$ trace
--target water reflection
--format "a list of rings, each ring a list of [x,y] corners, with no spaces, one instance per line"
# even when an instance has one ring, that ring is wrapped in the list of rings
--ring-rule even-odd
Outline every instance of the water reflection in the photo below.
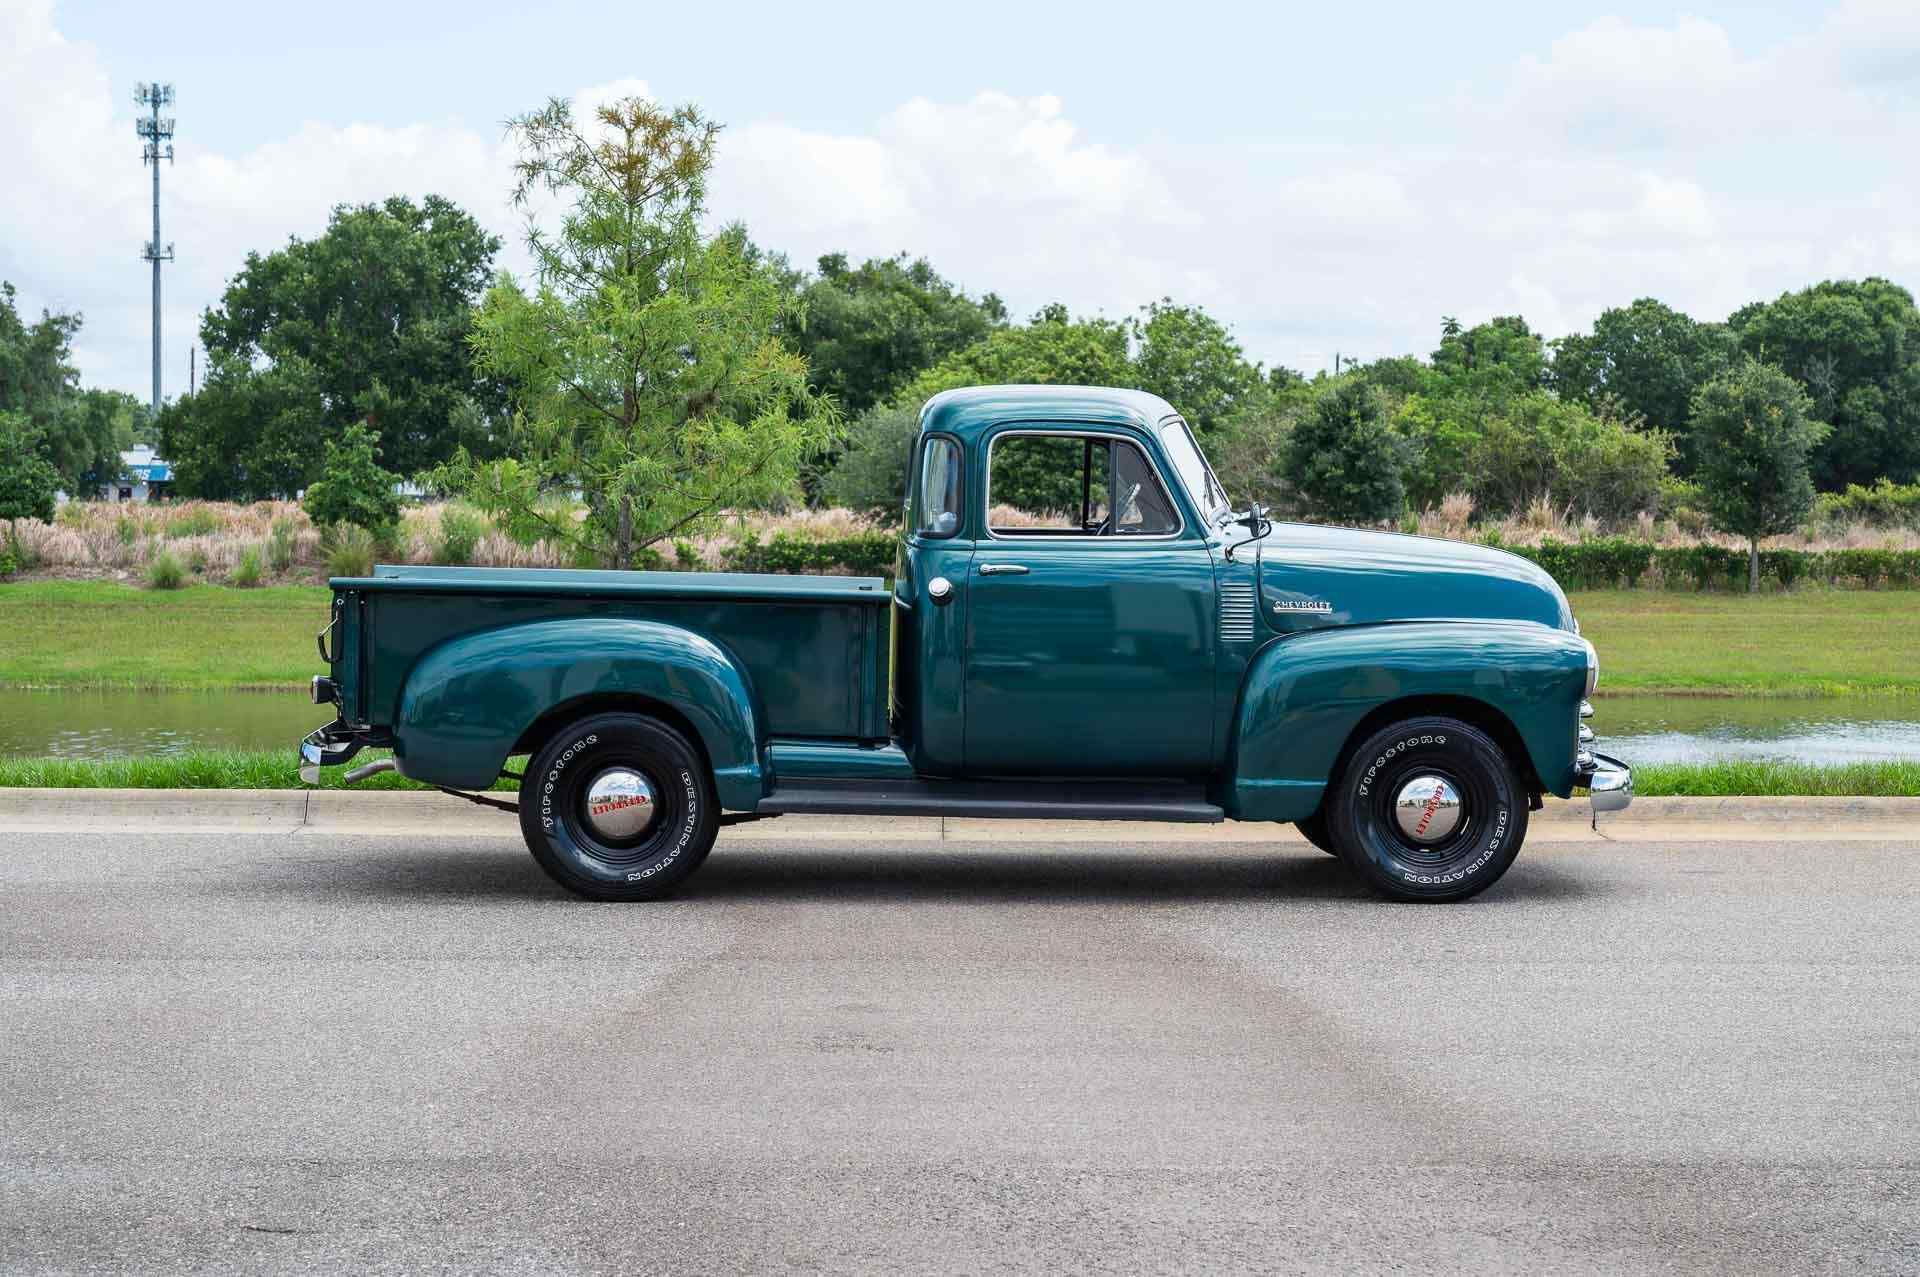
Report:
[[[1774,698],[1625,696],[1598,697],[1592,725],[1600,737],[1600,748],[1636,763],[1700,762],[1722,760],[1768,760],[1832,763],[1889,760],[1920,760],[1920,698]]]
[[[1604,749],[1634,762],[1680,762],[1725,759],[1775,759],[1827,763],[1889,759],[1920,760],[1920,698],[1744,698],[1601,695],[1592,724]],[[0,691],[0,755],[81,758],[170,754],[196,749],[291,750],[298,739],[329,717],[327,709],[312,705],[301,692]]]

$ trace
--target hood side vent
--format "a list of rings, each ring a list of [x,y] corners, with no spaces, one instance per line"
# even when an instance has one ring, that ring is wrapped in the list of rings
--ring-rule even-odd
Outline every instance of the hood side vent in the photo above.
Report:
[[[1219,631],[1222,641],[1251,641],[1254,635],[1254,590],[1250,584],[1223,584],[1219,591]]]

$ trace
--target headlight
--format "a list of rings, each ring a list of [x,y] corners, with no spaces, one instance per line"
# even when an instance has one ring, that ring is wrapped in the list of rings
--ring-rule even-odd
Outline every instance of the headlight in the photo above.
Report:
[[[1590,698],[1596,689],[1599,669],[1599,662],[1596,650],[1590,641],[1582,640],[1584,646],[1586,650],[1587,664],[1587,671],[1585,687],[1583,697]]]

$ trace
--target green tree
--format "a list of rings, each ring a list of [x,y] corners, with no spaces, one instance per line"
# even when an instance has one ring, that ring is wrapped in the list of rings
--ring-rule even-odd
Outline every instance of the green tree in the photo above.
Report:
[[[43,435],[53,429],[77,392],[78,373],[71,364],[71,341],[82,325],[80,315],[44,312],[39,322],[29,325],[18,315],[14,285],[0,280],[0,411],[20,414]]]
[[[1676,469],[1689,475],[1698,463],[1689,428],[1691,399],[1701,385],[1728,368],[1737,357],[1738,339],[1727,325],[1698,322],[1652,298],[1640,298],[1627,307],[1603,311],[1589,334],[1575,334],[1555,341],[1548,383],[1563,399],[1597,409],[1611,399],[1627,414],[1637,414],[1649,428],[1666,430],[1677,444]]]
[[[901,517],[904,502],[906,465],[918,433],[919,405],[902,401],[872,407],[851,423],[843,452],[822,485],[821,494],[829,505],[848,508],[890,524]]]
[[[1451,318],[1443,320],[1442,338],[1430,361],[1440,392],[1452,396],[1468,396],[1484,402],[1498,402],[1545,386],[1547,366],[1544,344],[1521,316],[1501,316],[1467,329]]]
[[[313,392],[308,415],[316,427],[308,441],[304,478],[317,473],[326,436],[362,419],[382,435],[389,464],[408,475],[449,459],[460,446],[477,455],[494,453],[493,425],[504,407],[504,388],[478,370],[469,344],[474,304],[489,281],[499,242],[456,204],[432,194],[418,204],[398,195],[378,204],[335,207],[324,233],[266,254],[250,253],[218,304],[203,317],[201,335],[212,362],[224,362],[228,378],[267,374],[285,362],[298,361]],[[292,383],[284,378],[275,399]]]
[[[179,496],[211,500],[248,501],[295,496],[320,474],[327,436],[317,371],[301,357],[289,356],[258,370],[238,356],[216,356],[199,391],[169,403],[159,416],[160,452],[175,466],[175,491]]]
[[[796,302],[780,277],[743,253],[744,234],[702,235],[700,222],[717,129],[689,105],[670,111],[637,97],[602,106],[585,131],[560,99],[510,125],[521,147],[514,197],[522,204],[541,191],[571,205],[556,233],[534,226],[527,241],[538,273],[532,293],[506,278],[487,293],[472,342],[483,369],[513,385],[526,459],[483,463],[464,450],[436,479],[501,517],[516,537],[553,537],[617,568],[631,568],[639,552],[659,540],[689,534],[727,509],[792,493],[802,462],[837,438],[839,416],[809,387],[806,360],[783,346],[778,334],[796,320]],[[589,504],[585,521],[556,516],[543,494],[557,485],[577,485]]]
[[[0,556],[12,559],[13,523],[21,518],[49,521],[53,518],[59,475],[40,453],[38,431],[24,414],[0,410],[0,519],[8,524],[8,544],[0,547]]]
[[[1812,418],[1813,403],[1793,378],[1777,368],[1747,358],[1733,370],[1707,383],[1696,395],[1690,410],[1703,449],[1699,476],[1714,524],[1749,541],[1749,591],[1759,590],[1759,543],[1762,538],[1794,530],[1810,511],[1815,500],[1809,459],[1830,429]]]
[[[940,391],[967,386],[997,384],[1050,384],[1131,387],[1133,372],[1128,355],[1128,327],[1105,319],[1072,320],[1065,306],[1055,302],[1037,312],[1027,324],[993,330],[986,339],[951,355],[912,380],[899,398],[915,408]]]
[[[1386,422],[1382,393],[1358,377],[1348,377],[1324,389],[1290,434],[1284,459],[1288,477],[1310,517],[1334,523],[1374,524],[1398,518],[1406,507],[1402,475],[1406,444]]]
[[[938,274],[924,258],[909,260],[905,254],[850,267],[844,253],[820,257],[817,276],[801,289],[805,320],[790,333],[790,344],[807,358],[813,386],[835,398],[847,416],[855,416],[891,397],[911,378],[981,339],[1006,320],[1005,307],[995,295],[972,299]]]
[[[1453,486],[1471,492],[1479,509],[1496,514],[1514,513],[1541,498],[1559,510],[1617,521],[1656,507],[1673,445],[1664,431],[1638,431],[1619,417],[1601,416],[1578,404],[1565,402],[1538,390],[1515,399],[1483,419],[1463,449],[1462,481]]]
[[[1265,388],[1260,366],[1249,362],[1228,329],[1200,308],[1175,304],[1169,297],[1143,307],[1143,316],[1132,319],[1129,329],[1136,346],[1129,386],[1158,394],[1176,407],[1204,444],[1223,435],[1229,423],[1255,403]]]
[[[0,281],[0,412],[16,414],[27,426],[39,456],[54,467],[59,487],[75,496],[91,495],[104,478],[118,471],[120,449],[131,443],[134,417],[145,413],[130,396],[102,390],[81,391],[71,359],[71,345],[82,324],[80,315],[43,312],[40,321],[29,325],[18,316],[13,285]]]
[[[1729,321],[1746,353],[1790,373],[1810,395],[1812,416],[1833,426],[1811,460],[1814,481],[1821,490],[1840,491],[1849,483],[1867,484],[1882,476],[1906,483],[1920,476],[1920,313],[1909,290],[1879,277],[1858,281],[1830,281],[1738,310]]]
[[[121,463],[120,453],[133,444],[137,426],[148,421],[149,407],[127,393],[88,387],[71,395],[59,416],[57,425],[48,433],[42,448],[61,479],[62,488],[74,497],[90,497],[119,474]]]
[[[337,439],[328,439],[321,478],[311,483],[301,505],[316,526],[329,527],[344,523],[363,528],[380,540],[388,539],[399,519],[399,500],[395,490],[399,477],[380,466],[380,436],[362,422],[351,423]]]

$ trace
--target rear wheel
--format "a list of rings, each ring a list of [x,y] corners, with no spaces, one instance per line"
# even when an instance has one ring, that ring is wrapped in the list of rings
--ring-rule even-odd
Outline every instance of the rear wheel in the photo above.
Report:
[[[655,720],[634,714],[601,714],[582,719],[551,738],[530,760],[521,788],[520,821],[530,852],[550,877],[574,893],[597,900],[649,900],[667,895],[698,868],[712,847],[718,824],[711,780],[697,750],[675,730]]]
[[[1328,830],[1346,862],[1375,890],[1396,900],[1440,902],[1464,899],[1486,888],[1505,873],[1520,849],[1528,825],[1528,795],[1512,764],[1496,742],[1479,729],[1456,719],[1435,716],[1410,719],[1379,731],[1360,743],[1324,803]]]

